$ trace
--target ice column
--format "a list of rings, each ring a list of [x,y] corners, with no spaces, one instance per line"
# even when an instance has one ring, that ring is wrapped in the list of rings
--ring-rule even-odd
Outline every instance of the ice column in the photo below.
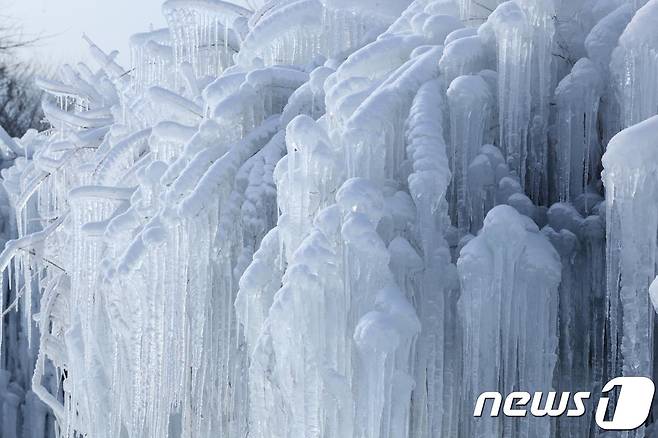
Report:
[[[595,177],[600,161],[600,150],[597,127],[599,103],[603,90],[602,80],[596,65],[586,58],[582,58],[574,66],[570,74],[561,81],[555,92],[555,99],[557,107],[556,133],[557,141],[555,153],[556,161],[556,176],[558,198],[562,201],[574,200],[578,196],[585,192],[590,180]]]
[[[527,167],[528,179],[525,183],[525,187],[531,199],[539,203],[544,203],[548,201],[549,184],[548,179],[548,165],[549,161],[548,146],[548,128],[551,102],[555,85],[556,77],[554,58],[554,46],[556,7],[555,0],[517,0],[520,6],[525,12],[532,35],[532,56],[525,66],[531,70],[531,85],[530,93],[532,97],[529,137],[529,149]]]
[[[551,390],[553,382],[553,374],[557,356],[557,332],[558,290],[561,268],[558,254],[532,221],[509,206],[501,205],[491,210],[485,219],[482,231],[462,249],[457,263],[462,291],[459,303],[459,310],[463,325],[464,373],[462,380],[463,418],[472,418],[475,401],[483,391],[496,391],[507,394],[519,388],[532,392]],[[506,418],[499,416],[463,421],[464,435],[481,437],[498,436],[533,437],[550,435],[551,423],[550,418]]]
[[[625,128],[638,123],[657,113],[658,109],[658,85],[655,80],[658,73],[658,36],[655,30],[655,24],[658,19],[658,0],[652,0],[637,11],[619,39],[619,44],[613,53],[610,66],[617,90],[617,98],[620,103],[621,127]]]
[[[605,226],[604,222],[605,206],[601,199],[593,197],[585,203],[582,197],[576,202],[582,206],[587,204],[589,208],[576,208],[569,204],[556,203],[548,211],[549,225],[542,230],[559,253],[562,261],[562,279],[559,289],[559,354],[555,377],[557,392],[573,392],[573,388],[590,391],[593,395],[585,402],[586,414],[578,418],[564,416],[558,419],[560,431],[567,436],[589,436],[599,392],[607,377],[615,377],[605,375],[606,304],[605,281]]]
[[[457,360],[461,353],[456,344],[458,324],[450,315],[455,315],[456,293],[458,282],[455,266],[451,262],[451,255],[444,235],[450,224],[446,196],[451,176],[446,145],[441,123],[437,123],[444,111],[445,102],[442,93],[442,82],[438,79],[426,83],[419,90],[414,100],[407,123],[407,154],[412,162],[412,171],[408,179],[409,189],[416,207],[417,241],[422,252],[422,262],[424,269],[416,281],[420,283],[415,301],[422,328],[418,342],[412,413],[412,437],[455,435],[459,408],[454,390],[461,370]]]
[[[81,430],[97,434],[109,428],[109,417],[105,414],[109,406],[109,391],[111,387],[109,368],[113,356],[110,325],[104,309],[105,297],[100,282],[99,267],[104,249],[104,245],[100,236],[95,232],[93,224],[107,220],[119,202],[127,200],[133,190],[99,186],[83,186],[73,190],[70,196],[72,229],[71,288],[70,301],[77,304],[70,307],[69,321],[71,326],[65,334],[65,343],[67,347],[67,377],[64,383],[70,396],[67,415],[67,425],[73,430]]]
[[[530,122],[532,70],[531,66],[532,46],[532,29],[524,12],[514,1],[508,1],[498,6],[478,31],[481,37],[490,44],[494,44],[497,48],[499,144],[512,171],[519,177],[522,187],[526,187],[529,152],[528,138]]]
[[[481,228],[485,217],[489,210],[499,203],[506,203],[511,195],[522,192],[517,180],[509,176],[509,171],[502,154],[496,146],[489,144],[485,144],[480,148],[479,153],[469,164],[468,171],[469,210],[471,225],[471,231],[474,233]]]
[[[356,346],[352,386],[356,394],[356,407],[355,436],[366,438],[387,437],[406,437],[409,431],[409,414],[414,383],[412,374],[414,359],[415,340],[420,330],[420,324],[415,311],[394,281],[393,273],[389,269],[390,253],[375,230],[382,214],[378,191],[369,181],[357,177],[345,182],[337,194],[336,200],[343,214],[341,233],[344,244],[343,249],[345,281],[345,287],[350,297],[348,327],[355,327],[354,338]]]
[[[450,134],[451,138],[449,159],[451,163],[452,183],[449,198],[449,203],[452,209],[453,220],[464,233],[478,230],[471,230],[473,215],[470,210],[471,202],[468,189],[469,185],[468,179],[469,175],[468,166],[478,153],[483,143],[483,138],[488,128],[489,116],[494,104],[493,98],[485,81],[478,75],[460,76],[452,81],[447,91],[447,98],[450,109]]]
[[[609,141],[621,128],[621,119],[619,104],[616,95],[616,85],[611,79],[610,62],[613,51],[621,35],[633,16],[634,10],[630,4],[623,4],[600,20],[591,30],[587,36],[584,43],[589,59],[597,65],[604,84],[604,88],[600,104],[600,129],[602,133],[601,140],[602,146],[606,146]]]
[[[443,54],[439,62],[439,65],[446,89],[449,87],[453,80],[462,75],[476,74],[482,70],[492,67],[489,49],[478,35],[471,35],[458,38],[446,44]]]
[[[609,309],[608,320],[611,342],[608,352],[609,375],[640,376],[653,376],[653,327],[654,313],[649,300],[648,286],[656,276],[656,232],[658,228],[658,182],[655,178],[658,146],[655,133],[658,128],[658,116],[654,116],[622,131],[611,140],[603,160],[604,169],[603,180],[606,189],[607,295]],[[615,339],[622,339],[619,351]]]

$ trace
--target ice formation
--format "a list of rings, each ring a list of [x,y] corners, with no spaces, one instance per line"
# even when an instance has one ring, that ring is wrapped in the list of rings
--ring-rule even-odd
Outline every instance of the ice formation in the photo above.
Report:
[[[551,388],[557,355],[558,286],[561,278],[561,266],[558,254],[533,221],[508,205],[498,205],[489,212],[480,233],[463,247],[457,264],[462,290],[459,305],[460,318],[464,321],[462,401],[465,413],[475,402],[483,388],[507,394],[518,388]],[[522,420],[514,418],[502,420],[463,421],[463,436],[511,436],[526,437],[551,436],[550,417],[527,417]]]
[[[161,8],[169,26],[132,36],[129,69],[87,38],[93,65],[63,66],[55,77],[39,79],[49,129],[13,139],[0,129],[2,167],[0,267],[0,438],[89,437],[100,438],[177,437],[275,438],[600,437],[593,410],[603,385],[616,376],[656,376],[654,310],[658,306],[656,248],[658,225],[658,85],[658,0],[510,0],[244,0],[167,0]],[[482,392],[592,391],[583,417],[473,417],[476,400]],[[656,424],[652,416],[646,426],[618,436],[651,437]]]

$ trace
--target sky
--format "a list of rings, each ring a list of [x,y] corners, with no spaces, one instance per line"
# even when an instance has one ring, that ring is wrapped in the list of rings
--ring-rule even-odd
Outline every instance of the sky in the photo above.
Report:
[[[11,23],[21,28],[25,38],[36,36],[43,36],[42,40],[18,52],[18,56],[47,67],[76,62],[89,59],[87,53],[87,44],[80,38],[85,32],[96,44],[108,53],[115,49],[119,51],[119,63],[128,66],[130,58],[128,40],[131,34],[165,26],[165,21],[161,13],[162,0],[0,0],[1,13],[2,17],[8,17]]]

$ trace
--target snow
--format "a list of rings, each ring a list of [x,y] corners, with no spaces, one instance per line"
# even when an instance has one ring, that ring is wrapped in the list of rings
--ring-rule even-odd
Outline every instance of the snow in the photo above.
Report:
[[[655,259],[658,233],[658,126],[655,85],[656,2],[516,0],[270,1],[168,0],[161,8],[168,26],[132,36],[129,69],[87,38],[93,63],[61,67],[55,77],[39,79],[49,129],[13,139],[0,129],[2,191],[0,201],[3,275],[0,290],[0,437],[80,437],[374,438],[600,436],[592,421],[601,386],[615,376],[655,376],[653,328],[657,296]],[[593,392],[586,415],[578,418],[473,418],[474,404],[481,392],[496,390],[505,395],[513,391]],[[649,436],[643,426],[626,437]]]

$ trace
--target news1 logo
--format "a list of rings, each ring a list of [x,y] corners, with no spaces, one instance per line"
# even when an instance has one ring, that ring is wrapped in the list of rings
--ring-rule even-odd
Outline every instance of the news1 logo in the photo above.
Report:
[[[604,430],[632,430],[637,428],[645,422],[649,414],[655,390],[655,386],[651,379],[644,377],[617,377],[608,382],[604,387],[596,409],[595,418],[597,425]],[[488,399],[492,401],[490,413],[490,417],[497,417],[500,412],[501,405],[503,405],[503,415],[510,417],[524,417],[528,414],[527,405],[532,400],[529,413],[535,417],[557,417],[565,414],[569,417],[579,417],[585,414],[586,410],[584,401],[590,398],[590,392],[576,392],[573,396],[574,409],[567,409],[571,396],[571,392],[563,392],[556,406],[557,392],[548,392],[543,409],[541,405],[545,394],[541,392],[535,392],[533,396],[527,392],[513,392],[507,395],[503,404],[502,394],[495,392],[485,392],[478,397],[474,412],[474,417],[481,417]],[[606,420],[610,399],[609,394],[618,386],[619,392],[614,410],[614,414],[611,419]]]

